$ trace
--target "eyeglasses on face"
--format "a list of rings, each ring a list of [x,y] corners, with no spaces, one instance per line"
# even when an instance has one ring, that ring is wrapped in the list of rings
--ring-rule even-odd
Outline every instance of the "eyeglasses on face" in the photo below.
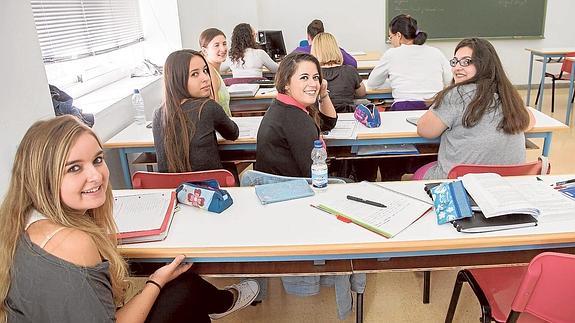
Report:
[[[458,59],[455,57],[453,57],[449,62],[452,67],[454,67],[459,63],[460,66],[462,67],[466,67],[473,63],[473,60],[469,57],[464,57],[460,59]]]

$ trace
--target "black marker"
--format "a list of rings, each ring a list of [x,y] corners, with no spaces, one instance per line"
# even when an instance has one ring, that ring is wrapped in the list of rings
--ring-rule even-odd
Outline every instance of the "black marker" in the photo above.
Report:
[[[385,208],[387,206],[383,204],[378,202],[367,200],[353,196],[349,195],[347,195],[347,199],[350,200],[366,204],[374,206],[379,207]]]

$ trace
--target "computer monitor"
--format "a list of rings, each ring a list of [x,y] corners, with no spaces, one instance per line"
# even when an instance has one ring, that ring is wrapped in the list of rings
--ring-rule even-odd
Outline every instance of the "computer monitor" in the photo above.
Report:
[[[277,61],[281,60],[287,54],[286,50],[283,36],[282,31],[278,30],[263,30],[258,32],[258,41],[262,47],[268,54],[271,58]]]

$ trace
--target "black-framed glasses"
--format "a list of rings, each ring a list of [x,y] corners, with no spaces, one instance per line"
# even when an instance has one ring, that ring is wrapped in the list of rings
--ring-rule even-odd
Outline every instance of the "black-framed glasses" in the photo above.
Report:
[[[460,59],[458,59],[455,57],[453,57],[449,62],[451,67],[455,67],[457,64],[458,62],[461,67],[466,67],[473,63],[473,60],[469,57],[464,57]]]

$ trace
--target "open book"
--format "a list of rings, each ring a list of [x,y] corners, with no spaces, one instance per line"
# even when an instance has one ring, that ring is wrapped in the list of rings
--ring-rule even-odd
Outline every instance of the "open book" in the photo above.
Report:
[[[486,173],[482,174],[467,174],[462,177],[463,183],[465,188],[481,210],[486,218],[509,214],[528,214],[534,216],[538,216],[540,211],[533,202],[525,198],[521,191],[510,182],[497,174],[491,173]]]
[[[342,218],[347,219],[356,224],[385,237],[390,238],[402,231],[431,209],[432,205],[427,202],[373,183],[363,182],[349,186],[351,187],[340,196],[331,199],[314,206],[314,207]],[[386,207],[377,206],[354,200],[347,199],[346,194],[359,197],[364,200],[377,203]]]
[[[175,192],[167,192],[165,193],[150,193],[120,196],[114,197],[114,217],[118,231],[117,236],[120,244],[135,243],[153,241],[159,241],[166,238],[176,207],[176,197]]]

